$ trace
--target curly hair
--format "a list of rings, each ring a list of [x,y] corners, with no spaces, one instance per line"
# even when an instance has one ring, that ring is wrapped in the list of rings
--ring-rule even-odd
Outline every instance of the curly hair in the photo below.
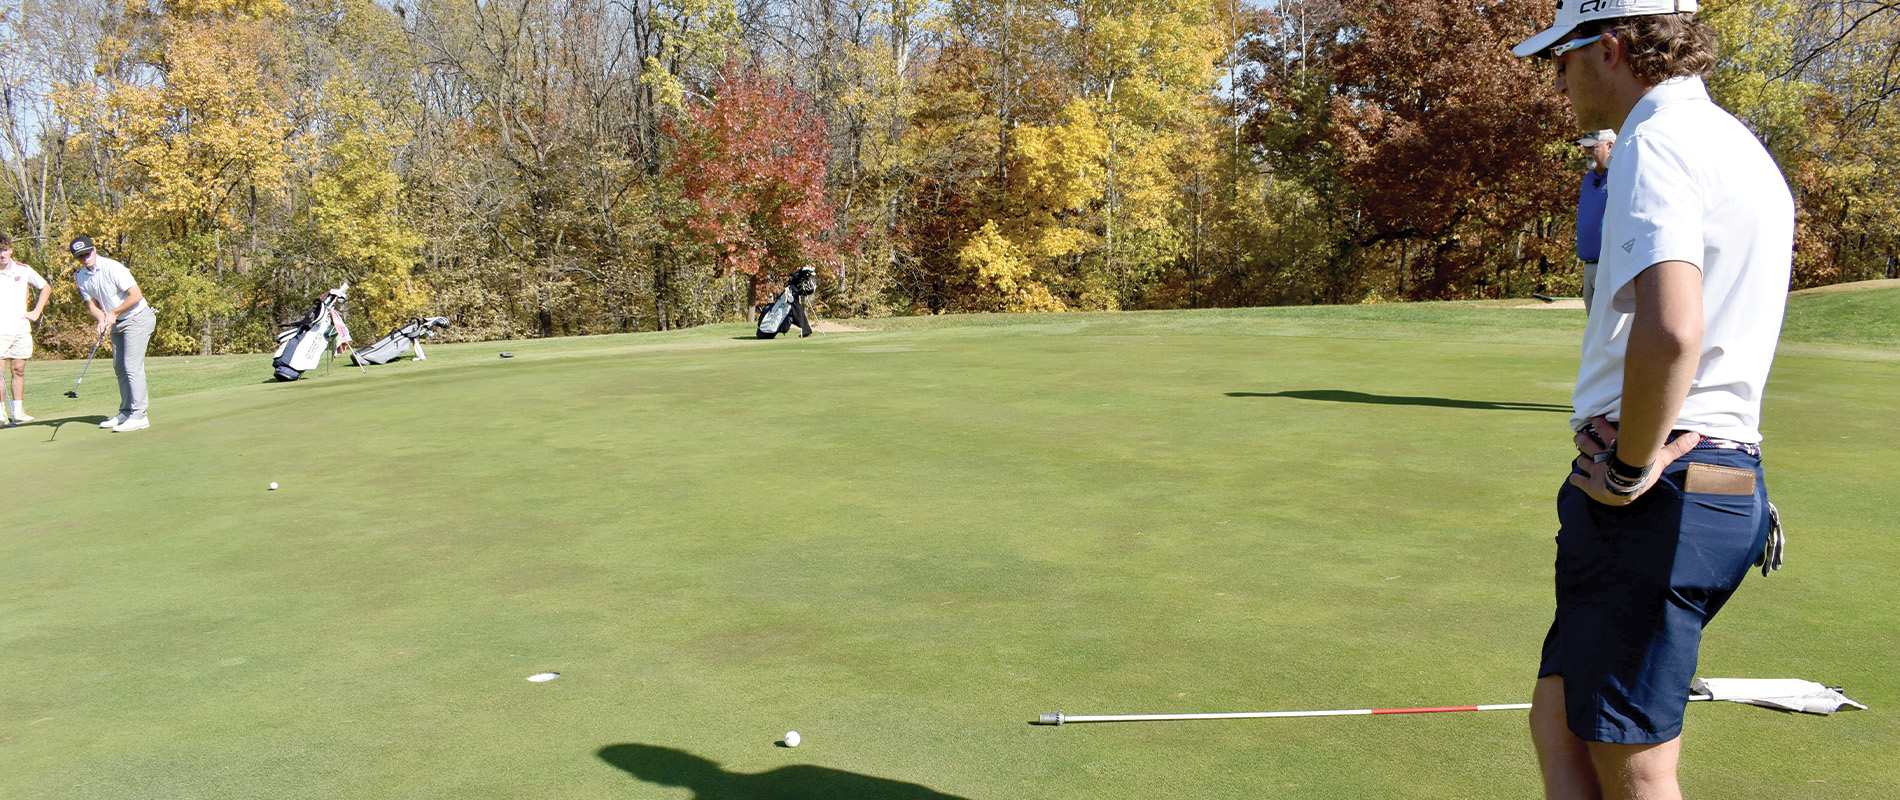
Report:
[[[1630,66],[1636,77],[1647,85],[1655,85],[1672,78],[1705,75],[1715,66],[1718,43],[1717,34],[1713,28],[1695,17],[1693,12],[1616,18],[1600,22],[1591,33],[1604,32],[1624,40],[1628,46]]]

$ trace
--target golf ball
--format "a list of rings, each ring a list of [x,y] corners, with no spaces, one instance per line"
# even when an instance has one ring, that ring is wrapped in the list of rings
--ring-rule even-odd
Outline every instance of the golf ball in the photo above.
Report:
[[[783,741],[787,747],[798,747],[801,741],[801,735],[796,731],[789,731],[784,734]]]
[[[269,490],[274,490],[278,489],[278,482],[269,482]]]

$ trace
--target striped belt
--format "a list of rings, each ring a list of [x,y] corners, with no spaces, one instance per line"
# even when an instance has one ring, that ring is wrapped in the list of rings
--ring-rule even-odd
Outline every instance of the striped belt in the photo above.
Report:
[[[1730,450],[1739,451],[1755,458],[1761,458],[1761,449],[1759,443],[1750,443],[1727,439],[1711,437],[1704,435],[1692,449],[1699,450]],[[1668,438],[1672,440],[1689,431],[1673,431]]]
[[[1757,443],[1750,443],[1721,438],[1711,437],[1704,435],[1692,449],[1699,450],[1732,450],[1742,452],[1752,457],[1761,458],[1761,446]],[[1674,430],[1668,436],[1666,441],[1671,441],[1691,431],[1681,430]],[[1602,440],[1596,436],[1591,426],[1587,425],[1583,429],[1602,444]]]

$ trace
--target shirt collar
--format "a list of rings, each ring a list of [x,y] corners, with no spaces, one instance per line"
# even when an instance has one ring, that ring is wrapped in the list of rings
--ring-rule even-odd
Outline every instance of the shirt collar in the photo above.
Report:
[[[1658,84],[1647,91],[1634,107],[1618,131],[1620,141],[1627,137],[1634,129],[1666,106],[1687,101],[1711,102],[1704,82],[1701,77],[1692,75],[1672,78]]]

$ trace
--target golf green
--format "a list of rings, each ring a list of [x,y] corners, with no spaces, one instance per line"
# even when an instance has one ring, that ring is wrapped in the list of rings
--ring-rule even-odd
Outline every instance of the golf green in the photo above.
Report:
[[[1467,304],[875,320],[809,339],[751,340],[738,324],[659,334],[430,346],[428,361],[322,371],[276,385],[263,355],[155,359],[151,430],[117,435],[95,428],[117,402],[110,372],[95,367],[69,401],[78,362],[32,362],[28,425],[0,431],[0,797],[43,798],[1525,798],[1538,790],[1523,712],[1060,726],[1030,725],[1040,713],[1115,714],[1459,705],[1526,701],[1551,604],[1555,492],[1573,454],[1566,425],[1581,312]],[[1900,348],[1891,328],[1900,290],[1796,298],[1764,412],[1770,487],[1791,531],[1787,569],[1749,581],[1708,633],[1701,675],[1798,678],[1838,685],[1873,708],[1824,718],[1707,702],[1689,709],[1682,780],[1690,795],[1727,798],[1886,798],[1900,785],[1895,586]]]

